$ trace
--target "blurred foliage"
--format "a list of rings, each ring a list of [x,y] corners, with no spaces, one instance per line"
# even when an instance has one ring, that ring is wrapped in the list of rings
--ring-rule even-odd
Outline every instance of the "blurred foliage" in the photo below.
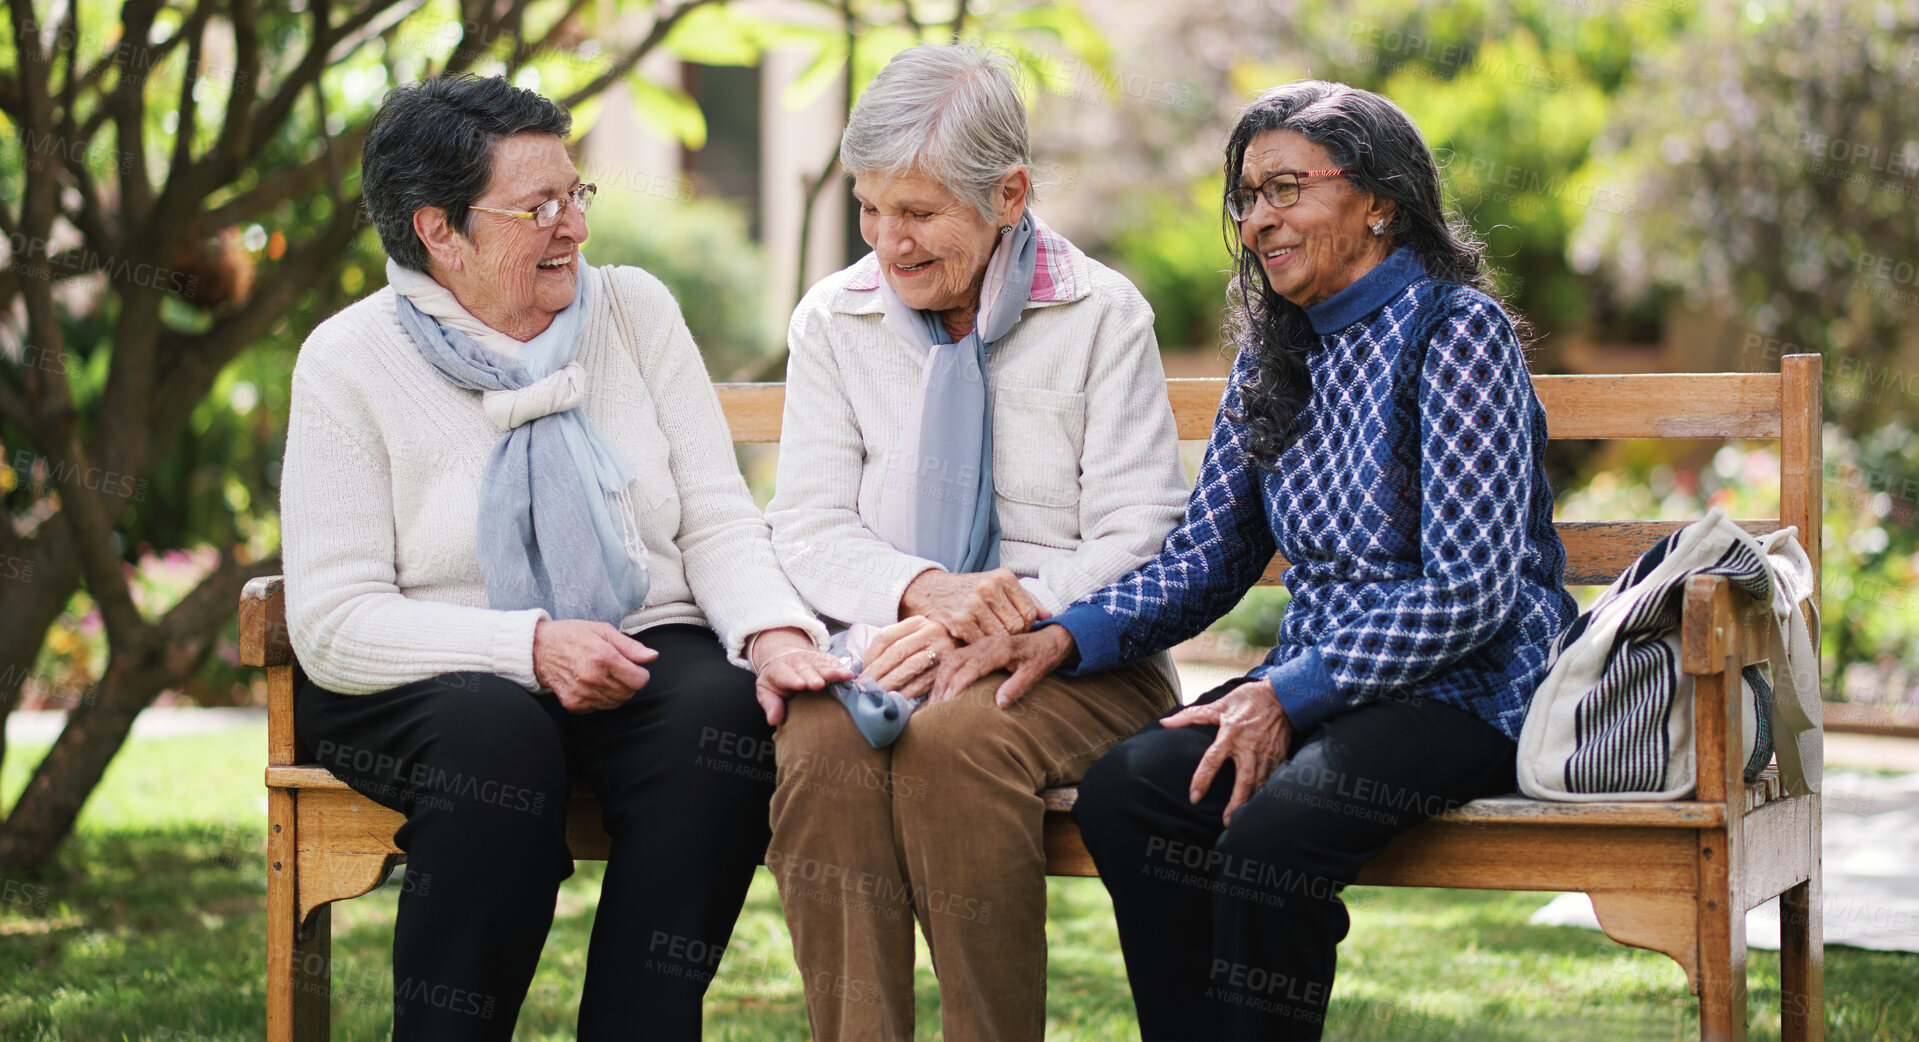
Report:
[[[1156,337],[1162,350],[1207,349],[1218,343],[1221,317],[1231,276],[1231,256],[1223,249],[1219,218],[1217,177],[1183,195],[1159,194],[1120,203],[1118,229],[1105,248],[1114,265],[1128,277],[1154,307]]]
[[[1404,108],[1421,128],[1440,163],[1447,200],[1488,245],[1488,260],[1502,289],[1541,335],[1539,367],[1555,369],[1558,336],[1578,331],[1627,340],[1655,339],[1661,298],[1625,300],[1568,263],[1568,243],[1590,213],[1601,212],[1634,222],[1648,216],[1632,182],[1613,167],[1592,162],[1594,147],[1613,116],[1613,98],[1633,80],[1636,50],[1648,39],[1683,40],[1694,15],[1691,5],[1626,5],[1600,13],[1577,4],[1539,0],[1460,0],[1414,6],[1392,0],[1318,1],[1295,4],[1285,22],[1293,56],[1279,61],[1240,60],[1231,70],[1232,97],[1220,100],[1223,113],[1265,87],[1310,75],[1383,93]],[[1146,198],[1118,202],[1118,226],[1105,242],[1159,311],[1180,317],[1159,327],[1169,346],[1210,343],[1216,336],[1225,280],[1168,274],[1173,263],[1198,253],[1205,273],[1227,266],[1218,246],[1220,174],[1216,169],[1194,184],[1190,206],[1151,186],[1135,191]],[[1214,317],[1204,322],[1187,318],[1200,312]]]
[[[591,215],[591,238],[584,250],[596,266],[624,264],[642,267],[663,281],[675,295],[714,381],[736,380],[770,355],[784,330],[769,329],[764,315],[765,280],[755,276],[766,268],[762,248],[748,236],[746,216],[739,207],[720,199],[700,198],[684,200],[617,190],[602,190]]]
[[[1685,34],[1644,40],[1635,77],[1617,94],[1615,111],[1595,146],[1594,164],[1616,170],[1657,221],[1593,211],[1575,236],[1570,254],[1576,266],[1633,295],[1682,290],[1696,303],[1731,302],[1754,333],[1720,359],[1734,369],[1773,369],[1781,353],[1814,352],[1828,356],[1829,414],[1850,431],[1863,432],[1884,418],[1911,415],[1919,386],[1912,378],[1913,319],[1919,303],[1919,230],[1913,200],[1919,198],[1919,4],[1847,0],[1809,5],[1754,0],[1742,5],[1708,4]]]

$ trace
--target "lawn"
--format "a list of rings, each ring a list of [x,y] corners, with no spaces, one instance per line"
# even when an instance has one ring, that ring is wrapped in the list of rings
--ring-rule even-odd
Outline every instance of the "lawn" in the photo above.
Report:
[[[264,1016],[264,795],[260,785],[264,729],[133,742],[113,764],[55,870],[42,880],[0,880],[0,1038],[27,1040],[252,1040],[262,1036]],[[1358,888],[1347,893],[1355,925],[1342,953],[1329,1039],[1662,1040],[1697,1038],[1696,1012],[1678,967],[1662,956],[1619,946],[1592,932],[1526,924],[1544,898],[1537,894]],[[1048,1039],[1106,1042],[1136,1037],[1108,899],[1096,880],[1051,880]],[[707,1038],[788,1042],[807,1036],[802,998],[772,880],[762,871],[709,996]],[[1835,1041],[1919,1039],[1919,957],[1833,948],[1827,955],[1828,1032]],[[401,881],[397,878],[370,896],[335,907],[334,1039],[386,1037],[392,923]],[[601,865],[587,862],[562,888],[556,921],[520,1024],[519,1039],[569,1040]],[[1777,959],[1756,951],[1749,982],[1754,1038],[1779,1037]],[[918,986],[919,1039],[938,1038],[938,991],[923,953]],[[10,803],[42,748],[16,747],[0,775],[0,801]]]

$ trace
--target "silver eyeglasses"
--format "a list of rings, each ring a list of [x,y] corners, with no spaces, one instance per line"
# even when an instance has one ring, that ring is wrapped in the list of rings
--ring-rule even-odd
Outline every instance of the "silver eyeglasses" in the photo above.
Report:
[[[1263,195],[1268,204],[1277,209],[1291,206],[1299,200],[1301,189],[1301,181],[1307,178],[1350,174],[1351,170],[1338,169],[1319,171],[1281,171],[1266,179],[1256,188],[1238,188],[1226,193],[1225,200],[1229,215],[1236,221],[1244,221],[1250,217],[1258,199]]]
[[[588,183],[580,185],[563,197],[551,199],[531,211],[524,211],[473,205],[469,209],[490,213],[531,220],[540,228],[550,228],[559,220],[564,203],[569,201],[583,215],[587,213],[597,192],[597,185]]]

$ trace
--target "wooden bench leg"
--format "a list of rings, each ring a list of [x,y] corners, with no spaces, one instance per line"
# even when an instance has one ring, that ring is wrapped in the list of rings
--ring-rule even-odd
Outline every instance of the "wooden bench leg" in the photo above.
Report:
[[[331,930],[330,907],[315,909],[304,928],[299,919],[295,793],[282,789],[269,789],[267,1015],[268,1042],[323,1042],[330,1037]]]
[[[1825,1024],[1821,853],[1814,846],[1809,879],[1785,891],[1781,898],[1781,967],[1782,1039],[1786,1042],[1823,1042]],[[1812,806],[1812,835],[1815,845],[1821,833],[1820,806],[1815,802]]]
[[[1719,829],[1705,829],[1699,831],[1699,870],[1698,919],[1700,974],[1700,1029],[1702,1042],[1746,1042],[1747,1018],[1745,908],[1735,868],[1737,852],[1727,850],[1728,831]]]

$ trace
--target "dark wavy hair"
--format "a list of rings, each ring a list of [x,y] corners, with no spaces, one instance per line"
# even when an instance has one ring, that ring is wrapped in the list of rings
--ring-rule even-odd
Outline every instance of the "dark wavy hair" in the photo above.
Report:
[[[1239,186],[1245,154],[1255,138],[1270,131],[1292,131],[1324,147],[1355,188],[1391,199],[1398,205],[1386,233],[1390,245],[1411,248],[1434,277],[1469,286],[1499,299],[1481,261],[1485,246],[1458,217],[1444,209],[1437,164],[1419,129],[1403,110],[1381,95],[1337,83],[1307,79],[1266,90],[1243,110],[1226,146],[1224,169],[1227,191]],[[1231,288],[1230,338],[1255,361],[1256,375],[1240,388],[1240,410],[1227,418],[1249,428],[1249,451],[1256,464],[1269,472],[1297,432],[1297,417],[1311,393],[1306,356],[1317,340],[1303,308],[1274,293],[1266,279],[1257,253],[1240,243],[1239,226],[1222,207],[1223,231],[1237,262]]]
[[[362,195],[388,256],[405,268],[426,272],[430,255],[412,227],[413,213],[422,206],[441,207],[452,230],[467,235],[470,209],[490,183],[495,148],[500,140],[525,131],[553,134],[564,141],[571,128],[571,115],[565,108],[535,92],[514,86],[503,78],[460,74],[430,78],[389,91],[373,120],[362,150]]]

